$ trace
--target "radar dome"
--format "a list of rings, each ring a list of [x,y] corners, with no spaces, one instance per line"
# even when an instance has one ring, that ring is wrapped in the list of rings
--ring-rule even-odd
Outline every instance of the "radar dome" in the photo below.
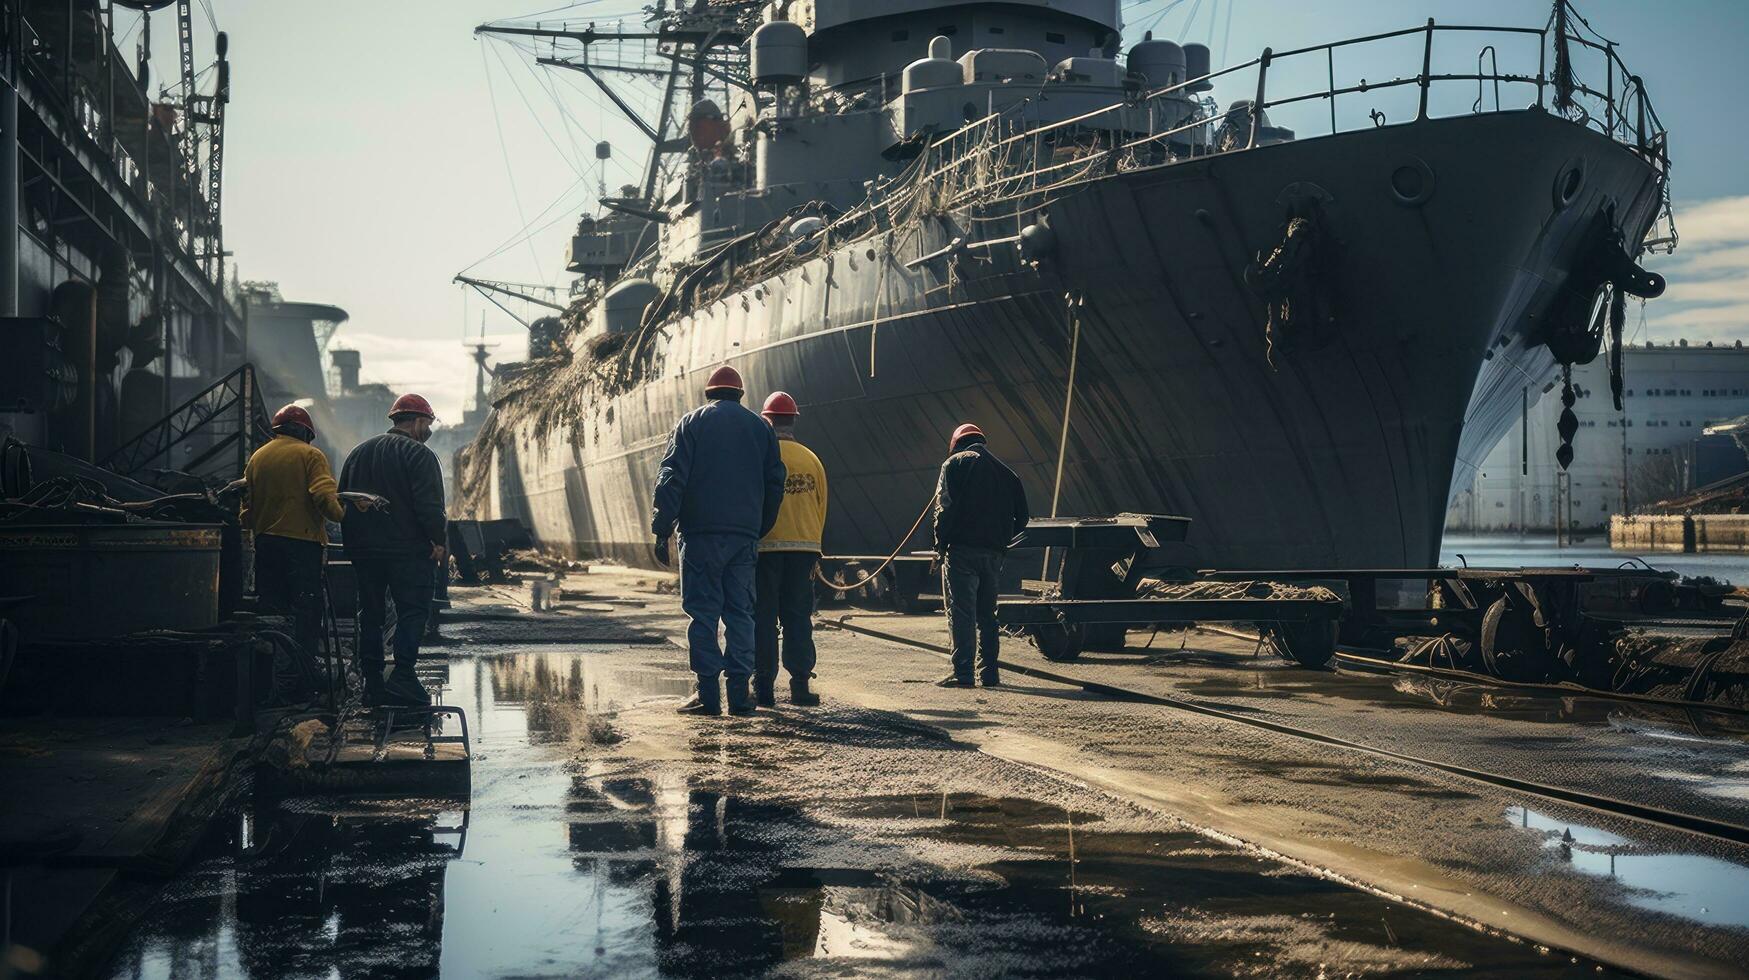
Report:
[[[788,21],[774,21],[762,25],[753,32],[749,42],[750,75],[756,85],[788,84],[798,82],[806,77],[808,64],[807,36],[801,25]]]
[[[904,70],[902,78],[902,91],[908,92],[963,84],[963,70],[957,61],[952,60],[952,43],[946,36],[937,36],[929,43],[929,56],[912,62]]]
[[[1182,46],[1186,64],[1186,80],[1203,79],[1212,72],[1212,63],[1210,49],[1205,45],[1197,43],[1189,43]],[[1214,89],[1213,81],[1196,81],[1187,88],[1192,92],[1205,92]]]
[[[1145,35],[1144,40],[1132,46],[1129,52],[1127,65],[1130,72],[1145,77],[1149,88],[1161,88],[1182,83],[1186,78],[1186,51],[1174,42],[1154,39],[1150,31]]]

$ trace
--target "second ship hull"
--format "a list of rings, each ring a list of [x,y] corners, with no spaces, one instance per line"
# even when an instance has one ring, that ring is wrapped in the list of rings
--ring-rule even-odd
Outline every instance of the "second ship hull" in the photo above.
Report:
[[[1002,248],[956,263],[905,264],[959,236],[975,240],[1015,234],[953,214],[842,247],[662,325],[647,379],[628,392],[577,407],[577,425],[540,428],[514,405],[500,405],[487,509],[523,519],[547,548],[649,565],[650,494],[669,427],[699,401],[704,375],[725,361],[741,370],[753,406],[772,390],[788,390],[803,408],[798,436],[821,456],[832,480],[827,554],[883,554],[893,549],[930,497],[948,432],[962,420],[982,425],[994,450],[1022,476],[1035,514],[1050,512],[1073,355],[1075,380],[1057,509],[1060,514],[1175,513],[1194,518],[1190,540],[1208,567],[1422,567],[1436,562],[1450,488],[1501,437],[1519,410],[1521,389],[1538,396],[1556,368],[1539,336],[1555,291],[1590,246],[1593,215],[1613,203],[1629,242],[1638,242],[1654,216],[1660,190],[1655,171],[1631,151],[1585,128],[1533,110],[1427,121],[1289,143],[1097,178],[1045,206],[1057,249],[1035,270]],[[1319,286],[1337,316],[1324,343],[1266,353],[1266,308],[1244,281],[1244,268],[1280,240],[1289,200],[1319,200],[1331,268]],[[1077,350],[1064,294],[1085,296]],[[1405,167],[1422,176],[1402,195]],[[930,546],[924,531],[907,548]]]

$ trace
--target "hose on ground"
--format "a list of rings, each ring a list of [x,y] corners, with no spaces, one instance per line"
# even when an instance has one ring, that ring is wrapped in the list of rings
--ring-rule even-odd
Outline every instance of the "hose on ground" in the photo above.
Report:
[[[825,578],[817,565],[814,571],[814,577],[821,584],[834,591],[852,591],[862,587],[873,581],[896,557],[919,528],[936,503],[937,495],[933,493],[911,527],[901,538],[893,550],[876,568],[857,582],[846,584],[836,583]]]

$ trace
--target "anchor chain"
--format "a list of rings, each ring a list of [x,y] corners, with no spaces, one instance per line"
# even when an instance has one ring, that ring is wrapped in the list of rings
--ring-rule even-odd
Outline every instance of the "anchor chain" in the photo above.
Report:
[[[1610,386],[1615,410],[1623,410],[1624,386],[1623,338],[1627,295],[1653,299],[1665,292],[1665,278],[1640,267],[1626,247],[1626,235],[1616,220],[1616,209],[1612,203],[1598,212],[1591,227],[1592,246],[1572,271],[1552,306],[1551,330],[1544,342],[1563,369],[1563,411],[1557,426],[1562,437],[1556,460],[1565,471],[1574,457],[1571,443],[1579,425],[1572,409],[1575,397],[1571,381],[1571,367],[1591,363],[1599,354],[1608,335]]]
[[[1561,442],[1556,453],[1556,459],[1562,470],[1567,470],[1574,458],[1572,441],[1579,427],[1579,422],[1573,410],[1576,398],[1571,378],[1572,370],[1571,365],[1562,365],[1563,387],[1561,397],[1563,408],[1557,423],[1557,429]]]

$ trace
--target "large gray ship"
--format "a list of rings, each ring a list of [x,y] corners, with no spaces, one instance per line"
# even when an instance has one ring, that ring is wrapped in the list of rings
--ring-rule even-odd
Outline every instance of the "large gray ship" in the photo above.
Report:
[[[1202,559],[1219,567],[1424,567],[1436,562],[1449,494],[1536,396],[1610,397],[1561,387],[1562,367],[1613,353],[1626,296],[1656,295],[1662,284],[1634,264],[1646,249],[1669,245],[1666,137],[1638,76],[1564,3],[1541,25],[1500,29],[1418,23],[1402,31],[1271,53],[1213,71],[1207,47],[1144,36],[1124,48],[1119,0],[1008,0],[997,2],[794,0],[656,7],[638,32],[574,24],[486,25],[481,32],[538,39],[542,62],[603,82],[630,63],[601,57],[602,45],[640,44],[655,55],[666,94],[653,124],[616,97],[652,140],[644,187],[628,187],[578,227],[568,268],[581,276],[576,300],[540,330],[528,362],[500,375],[492,414],[463,458],[463,509],[474,516],[519,516],[547,548],[648,564],[650,492],[670,425],[698,402],[707,372],[729,362],[747,379],[750,401],[782,388],[801,404],[803,437],[833,474],[828,554],[884,554],[897,546],[928,499],[953,425],[976,420],[1025,481],[1036,513],[1184,513]],[[1348,79],[1354,64],[1390,65],[1390,77]]]

